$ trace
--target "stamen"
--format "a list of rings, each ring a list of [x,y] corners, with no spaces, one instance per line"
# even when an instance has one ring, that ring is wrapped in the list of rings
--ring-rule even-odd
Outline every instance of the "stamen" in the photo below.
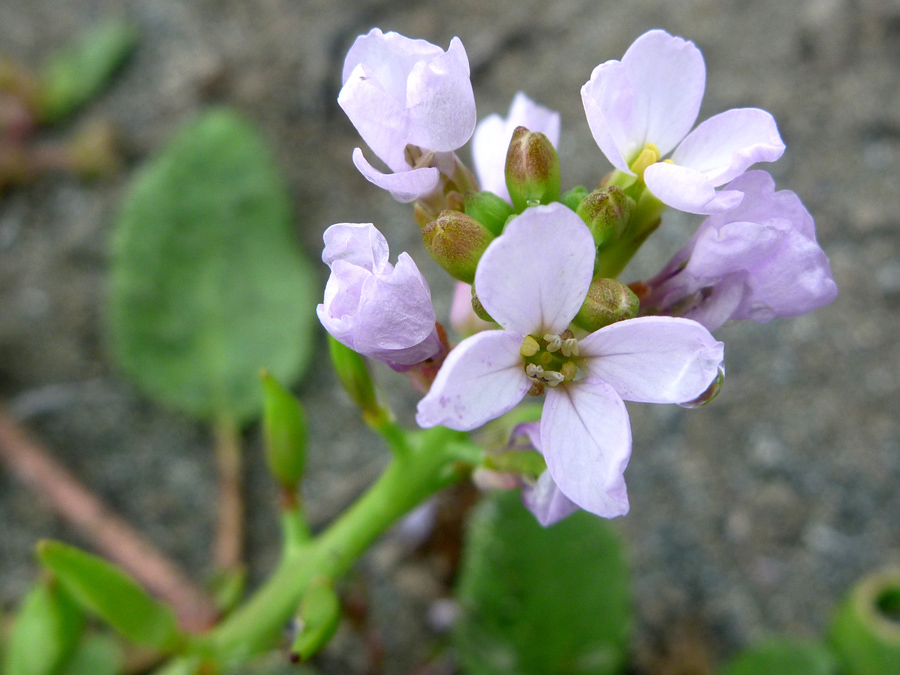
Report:
[[[549,366],[553,360],[552,354],[546,351],[542,352],[539,357],[541,362],[544,366]]]
[[[642,180],[644,172],[650,165],[660,161],[660,154],[657,146],[652,143],[647,143],[630,167],[631,171],[635,174]]]
[[[539,343],[532,336],[528,335],[523,340],[520,350],[520,354],[525,357],[530,357],[536,354],[540,349]]]
[[[553,371],[548,371],[543,374],[543,378],[549,386],[554,387],[558,385],[564,381],[565,377],[562,373]]]
[[[564,363],[560,370],[566,382],[572,381],[577,373],[577,367],[575,363],[571,361]]]
[[[566,357],[576,357],[579,355],[579,351],[577,339],[571,338],[565,340],[562,344],[561,350],[562,354]]]
[[[541,366],[530,363],[526,365],[525,370],[527,376],[533,378],[539,378],[543,376],[544,370]]]
[[[556,334],[550,334],[548,333],[543,336],[544,341],[548,344],[546,348],[548,352],[554,352],[559,351],[562,345],[562,340],[560,336]]]

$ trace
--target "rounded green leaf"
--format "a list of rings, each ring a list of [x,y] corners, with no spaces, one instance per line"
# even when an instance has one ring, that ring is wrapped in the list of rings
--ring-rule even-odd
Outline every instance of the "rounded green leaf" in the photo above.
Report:
[[[464,612],[454,636],[460,661],[469,675],[575,675],[609,675],[623,671],[632,625],[627,569],[622,546],[610,523],[582,511],[545,530],[521,504],[518,492],[498,493],[481,503],[470,525],[458,594]]]
[[[837,660],[832,653],[820,643],[792,638],[781,637],[767,640],[746,650],[735,657],[720,671],[721,675],[838,675]]]
[[[163,650],[171,649],[177,644],[179,637],[175,616],[169,608],[153,599],[132,579],[119,569],[102,559],[70,546],[54,541],[43,541],[38,544],[38,556],[42,564],[52,571],[62,585],[81,606],[99,616],[133,642]]]
[[[260,414],[262,402],[257,374],[264,368],[286,385],[294,383],[309,360],[315,319],[316,283],[308,262],[299,253],[293,236],[290,206],[285,187],[257,130],[235,113],[224,109],[209,111],[187,126],[135,179],[127,195],[113,240],[110,325],[113,349],[126,372],[149,394],[199,418],[229,417],[243,423]]]

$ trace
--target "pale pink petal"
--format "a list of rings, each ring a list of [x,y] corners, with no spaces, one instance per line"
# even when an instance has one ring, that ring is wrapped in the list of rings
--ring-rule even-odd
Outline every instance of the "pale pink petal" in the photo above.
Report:
[[[658,162],[648,167],[644,173],[644,182],[655,197],[672,208],[690,213],[703,214],[721,213],[735,208],[742,201],[743,193],[734,190],[716,191],[714,186],[706,176],[695,169],[666,162]]]
[[[580,217],[559,202],[545,206],[532,207],[507,224],[502,235],[489,244],[476,270],[475,285],[477,295],[488,314],[504,328],[526,334],[544,332],[559,333],[566,329],[582,305],[592,278],[595,250],[592,236]]]
[[[360,64],[352,73],[350,78],[339,93],[338,103],[371,150],[393,171],[404,171],[410,168],[405,156],[405,149],[409,141],[409,120],[403,101],[396,99],[384,90],[367,66]]]
[[[662,30],[651,30],[638,38],[627,50],[622,60],[633,89],[632,133],[642,148],[644,143],[655,143],[663,156],[669,153],[684,137],[692,127],[697,117],[705,87],[705,66],[701,52],[693,43],[671,35]]]
[[[766,111],[754,108],[731,109],[705,121],[689,134],[673,153],[672,159],[675,164],[700,171],[715,188],[735,178],[755,163],[775,161],[782,156],[785,147],[780,137],[774,118]]]
[[[723,360],[724,344],[715,340],[708,330],[696,322],[679,318],[651,316],[622,321],[603,328],[580,340],[578,345],[581,356],[586,357],[582,363],[589,375],[600,378],[613,387],[624,400],[653,403],[680,403],[693,400],[705,391],[716,377]]]
[[[336,260],[341,260],[374,273],[381,272],[388,266],[389,248],[386,240],[373,224],[339,223],[329,227],[323,235],[325,246],[322,256],[323,262],[330,266]]]
[[[624,476],[631,450],[631,431],[627,412],[621,399],[611,387],[599,379],[590,377],[582,381],[548,389],[541,421],[541,439],[548,470],[554,481],[565,496],[580,507],[597,515],[609,518],[625,514],[629,508]]]
[[[638,135],[633,129],[633,91],[624,66],[618,61],[613,60],[599,65],[593,71],[590,79],[580,90],[587,120],[595,141],[609,161],[618,169],[633,176],[628,164],[640,151],[644,144],[643,137]]]
[[[356,350],[362,353],[383,349],[395,350],[411,347],[423,341],[435,330],[435,316],[428,286],[412,258],[405,252],[400,254],[397,264],[390,273],[371,276],[364,285],[356,318],[357,324],[366,330],[360,330],[356,338]]]
[[[426,428],[441,425],[458,430],[467,431],[478,427],[510,410],[520,402],[533,383],[525,374],[523,360],[519,350],[524,336],[519,333],[498,330],[483,332],[466,339],[447,356],[429,392],[418,404],[416,419],[419,425]]]
[[[398,201],[404,203],[411,202],[431,193],[438,186],[440,175],[438,168],[429,167],[388,174],[383,173],[374,168],[365,158],[360,148],[356,148],[352,154],[353,163],[366,179],[377,186],[388,191]]]
[[[486,117],[479,122],[474,132],[471,149],[474,169],[481,189],[496,194],[511,203],[505,180],[505,162],[511,135],[506,133],[506,122],[499,114],[493,114]]]
[[[461,41],[454,36],[446,53],[427,61],[419,61],[413,68],[409,76],[406,101],[410,122],[410,134],[407,142],[426,149],[442,152],[454,151],[464,145],[472,135],[476,122],[476,112],[474,96],[470,80],[468,59]]]
[[[395,32],[384,33],[378,28],[373,28],[368,34],[357,37],[346,55],[342,73],[342,85],[347,82],[357,65],[364,64],[371,68],[379,82],[383,83],[384,89],[398,100],[405,99],[408,75],[419,60],[433,58],[443,54],[443,49],[422,39],[411,39]]]
[[[533,513],[540,524],[545,527],[553,524],[567,517],[578,510],[578,506],[562,493],[547,469],[538,478],[534,484],[524,484],[521,489],[523,504]],[[542,445],[540,437],[540,421],[518,425],[513,431],[511,444],[515,446],[520,438],[526,437],[528,444],[543,455]]]

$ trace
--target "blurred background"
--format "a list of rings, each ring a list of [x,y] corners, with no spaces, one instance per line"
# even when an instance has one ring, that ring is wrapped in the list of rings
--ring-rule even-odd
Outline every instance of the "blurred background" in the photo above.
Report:
[[[700,411],[630,404],[635,448],[627,474],[632,513],[616,522],[628,544],[637,614],[637,662],[658,673],[697,673],[765,634],[785,630],[806,636],[822,630],[837,599],[863,574],[900,560],[900,151],[900,2],[893,0],[630,0],[495,0],[483,2],[316,0],[0,0],[0,54],[37,70],[48,53],[106,17],[125,17],[139,29],[138,47],[108,88],[67,124],[42,133],[50,141],[93,119],[109,119],[117,128],[124,166],[118,174],[92,182],[58,172],[0,193],[0,395],[7,410],[46,443],[60,460],[155,543],[200,578],[207,572],[215,509],[215,469],[206,428],[142,396],[113,366],[106,335],[108,242],[124,190],[134,170],[200,109],[219,102],[234,107],[260,127],[290,188],[298,239],[312,261],[319,261],[322,231],[334,222],[373,222],[388,236],[393,257],[409,250],[431,282],[439,319],[447,315],[452,285],[425,253],[411,210],[361,179],[349,159],[358,137],[335,102],[344,54],[355,37],[375,26],[445,46],[459,35],[468,50],[479,116],[503,113],[517,90],[562,113],[561,161],[564,187],[595,184],[610,168],[590,136],[578,91],[598,63],[620,56],[639,34],[657,26],[694,41],[703,52],[709,75],[700,119],[733,107],[760,106],[775,116],[788,151],[770,170],[779,188],[795,190],[815,218],[820,242],[829,255],[841,295],[834,304],[800,319],[727,325],[716,335],[726,343],[727,379],[719,399]],[[354,581],[370,610],[368,623],[379,639],[385,674],[409,673],[428,659],[443,624],[454,554],[451,542],[424,551],[396,533],[372,549]],[[326,523],[374,478],[386,460],[386,450],[362,425],[330,369],[323,332],[318,333],[313,365],[298,389],[311,423],[310,467],[305,486],[313,525]],[[10,608],[37,574],[32,545],[40,536],[85,542],[9,474],[0,468],[0,605]],[[249,559],[254,580],[269,570],[279,552],[275,493],[264,470],[255,429],[248,436]],[[668,216],[625,277],[648,277],[687,240],[698,220]],[[359,639],[340,635],[323,657],[323,673],[365,673],[366,649]],[[411,422],[417,396],[402,377],[375,366],[401,420]],[[469,497],[459,493],[447,501],[445,530],[456,527],[453,513]],[[323,286],[328,268],[315,262]]]

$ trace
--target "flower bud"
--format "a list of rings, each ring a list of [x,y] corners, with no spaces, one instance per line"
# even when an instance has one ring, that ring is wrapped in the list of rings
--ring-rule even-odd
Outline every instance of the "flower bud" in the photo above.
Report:
[[[576,186],[565,193],[561,196],[560,201],[572,210],[576,211],[581,202],[590,194],[587,188],[583,186]]]
[[[425,245],[431,255],[452,277],[470,284],[474,281],[475,272],[481,256],[493,237],[486,227],[472,217],[457,211],[445,210],[438,218],[427,225],[422,232]]]
[[[521,125],[514,130],[508,151],[505,170],[506,181],[513,205],[518,212],[522,212],[526,207],[541,204],[548,204],[558,199],[560,195],[560,171],[558,155],[552,144],[544,134],[530,131]]]
[[[269,470],[282,487],[288,490],[294,490],[301,479],[305,470],[308,433],[306,415],[302,406],[296,398],[287,390],[266,370],[261,375],[264,393],[264,416],[263,421],[266,459]]]
[[[373,381],[367,365],[362,356],[329,335],[328,337],[329,351],[333,367],[339,378],[344,389],[356,405],[365,413],[375,414],[380,410]]]
[[[637,314],[640,304],[638,297],[632,290],[623,284],[613,279],[600,278],[592,281],[585,300],[574,320],[575,324],[587,331],[592,332],[616,322],[632,318]]]
[[[576,209],[576,213],[584,220],[592,234],[596,245],[599,249],[616,240],[625,230],[634,210],[635,202],[618,187],[611,186],[593,192],[586,196]]]
[[[341,616],[341,608],[340,601],[330,580],[323,578],[317,578],[312,580],[302,596],[296,617],[297,633],[291,648],[291,660],[297,662],[308,660],[327,644],[337,629]]]
[[[500,235],[509,217],[515,213],[508,203],[502,198],[493,193],[484,191],[480,192],[470,192],[465,195],[465,213],[484,225],[495,237]]]

